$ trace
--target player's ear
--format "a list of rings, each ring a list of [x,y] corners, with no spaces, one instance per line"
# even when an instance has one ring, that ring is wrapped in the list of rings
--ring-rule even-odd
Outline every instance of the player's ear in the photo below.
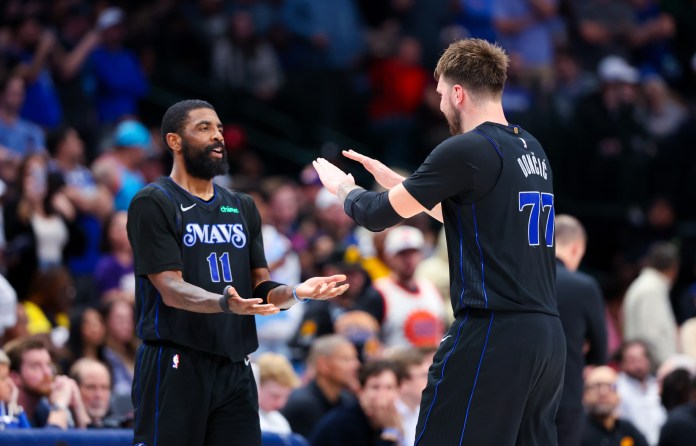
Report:
[[[166,140],[168,145],[172,150],[174,152],[179,152],[181,149],[181,136],[176,133],[167,133],[166,136]]]

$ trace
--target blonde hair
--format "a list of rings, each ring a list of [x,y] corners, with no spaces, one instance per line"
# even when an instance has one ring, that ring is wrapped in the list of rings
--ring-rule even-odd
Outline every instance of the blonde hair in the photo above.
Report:
[[[274,381],[285,387],[291,388],[295,388],[300,385],[300,381],[287,358],[281,355],[273,353],[265,353],[260,355],[257,361],[259,369],[259,383],[262,384],[268,381]]]
[[[500,46],[481,39],[470,38],[456,41],[450,44],[438,61],[434,74],[435,80],[438,81],[441,77],[449,83],[458,84],[466,88],[474,99],[500,99],[506,80],[509,57]]]

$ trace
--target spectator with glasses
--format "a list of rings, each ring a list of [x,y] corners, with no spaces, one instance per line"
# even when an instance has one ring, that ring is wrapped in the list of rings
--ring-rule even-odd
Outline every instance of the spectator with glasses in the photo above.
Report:
[[[582,446],[594,446],[598,445],[613,446],[620,446],[628,444],[635,446],[648,446],[646,439],[631,422],[617,417],[617,409],[620,400],[617,390],[617,373],[608,366],[600,366],[593,369],[586,378],[583,397],[583,401],[587,414],[587,420],[582,442]]]

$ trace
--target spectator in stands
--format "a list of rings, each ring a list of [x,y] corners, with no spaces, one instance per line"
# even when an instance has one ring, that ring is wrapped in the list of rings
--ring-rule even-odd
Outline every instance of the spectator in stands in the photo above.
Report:
[[[94,275],[101,301],[106,302],[113,300],[123,300],[135,305],[135,287],[134,262],[132,249],[128,239],[126,228],[127,220],[127,211],[119,211],[114,213],[105,221],[104,226],[102,249],[103,254],[99,258],[96,265]]]
[[[10,360],[4,351],[0,349],[0,431],[15,428],[27,428],[31,426],[22,408],[17,405],[18,391],[10,376]]]
[[[385,260],[391,269],[391,275],[374,281],[374,286],[384,299],[384,316],[381,322],[385,346],[410,345],[417,347],[434,347],[439,344],[444,332],[445,318],[444,302],[435,285],[429,280],[414,278],[417,266],[423,259],[424,238],[420,230],[411,226],[398,226],[388,231],[384,245]]]
[[[61,265],[64,251],[73,248],[78,249],[79,229],[74,225],[75,209],[65,195],[50,182],[45,157],[38,153],[25,158],[19,170],[18,197],[3,207],[3,214],[7,244],[5,255],[7,266],[7,278],[16,290],[20,300],[27,299],[30,280],[34,272]]]
[[[356,402],[336,408],[328,414],[317,424],[309,438],[312,446],[372,446],[401,445],[404,437],[402,423],[396,404],[399,393],[399,387],[402,377],[402,370],[393,362],[382,360],[366,362],[359,371],[360,388],[357,393],[358,398]]]
[[[446,316],[446,327],[449,327],[454,320],[453,310],[450,299],[450,292],[449,269],[447,248],[445,232],[443,226],[438,234],[436,243],[433,252],[426,258],[418,264],[415,274],[415,279],[428,279],[433,282],[436,286],[443,299]]]
[[[497,31],[498,40],[511,56],[520,57],[522,83],[529,88],[545,91],[550,91],[553,85],[554,29],[559,24],[558,9],[558,0],[537,1],[533,0],[495,0],[493,4],[492,13],[493,22]]]
[[[15,71],[25,82],[25,96],[21,111],[22,117],[38,125],[49,129],[54,128],[62,122],[62,109],[55,86],[51,69],[58,61],[58,55],[57,40],[53,32],[42,19],[40,15],[42,11],[26,8],[12,25],[11,37],[5,48],[10,63],[15,64]]]
[[[84,427],[89,421],[75,381],[64,375],[56,375],[50,354],[44,342],[35,337],[16,339],[3,347],[11,362],[10,374],[19,391],[18,403],[22,406],[27,415],[32,427],[56,426],[64,429],[70,427]]]
[[[667,419],[660,432],[659,446],[690,446],[696,443],[696,377],[692,377],[690,383],[690,395],[689,402],[676,407],[668,413]]]
[[[104,352],[105,359],[111,370],[113,383],[112,387],[114,400],[129,405],[133,379],[137,344],[136,343],[134,327],[134,310],[132,304],[124,300],[113,300],[104,307],[103,315],[106,325],[106,345]]]
[[[299,386],[300,382],[290,363],[284,356],[273,353],[264,353],[257,358],[258,370],[258,387],[260,424],[262,432],[272,432],[280,434],[288,434],[292,433],[290,425],[286,419],[279,411],[284,408],[293,389]]]
[[[151,136],[147,128],[137,120],[126,120],[119,123],[113,134],[113,150],[103,154],[93,163],[92,168],[96,179],[110,190],[114,198],[114,211],[126,211],[133,196],[146,184],[140,168],[152,146]]]
[[[23,303],[26,311],[28,322],[28,330],[31,335],[38,334],[48,334],[54,347],[62,348],[68,339],[69,335],[69,319],[68,315],[76,292],[73,280],[66,268],[61,266],[48,269],[44,271],[40,271],[35,275],[30,287],[29,293]]]
[[[354,400],[352,393],[358,388],[357,372],[360,365],[356,350],[352,343],[342,336],[338,335],[327,335],[317,339],[312,346],[307,359],[308,373],[312,378],[305,386],[295,390],[291,395],[285,407],[281,412],[289,422],[293,432],[300,434],[306,437],[324,415],[332,409]]]
[[[213,80],[224,87],[242,91],[264,101],[272,100],[282,85],[283,81],[283,74],[279,59],[272,45],[256,32],[252,15],[249,11],[239,10],[233,13],[229,20],[228,32],[226,36],[217,39],[213,47],[211,58]]]
[[[660,395],[660,400],[668,415],[673,409],[690,401],[692,391],[691,387],[692,375],[689,371],[683,368],[678,368],[664,376],[661,384]]]
[[[81,358],[88,358],[100,361],[105,363],[105,349],[106,329],[104,320],[100,312],[93,308],[89,307],[78,307],[71,312],[70,325],[70,333],[67,345],[71,353],[70,364]],[[64,367],[66,371],[71,367]]]
[[[618,444],[615,439],[620,439],[621,443],[630,444],[636,446],[648,446],[646,439],[632,423],[618,417],[616,411],[619,401],[619,396],[616,390],[617,373],[608,366],[599,366],[589,372],[586,379],[583,397],[583,402],[587,412],[587,421],[583,436],[582,446],[596,446],[602,444]]]
[[[335,332],[335,324],[338,318],[347,312],[355,310],[365,311],[377,321],[382,319],[384,312],[383,302],[381,296],[372,286],[369,278],[359,262],[358,258],[348,259],[350,251],[339,250],[331,254],[323,263],[318,270],[321,275],[346,274],[346,281],[350,286],[343,294],[327,301],[316,301],[308,302],[304,307],[304,313],[301,322],[293,340],[293,346],[297,348],[297,358],[305,358],[310,347],[318,337]],[[379,323],[376,327],[379,331]]]
[[[646,438],[649,444],[653,445],[657,444],[660,428],[664,422],[666,416],[666,412],[660,401],[660,393],[656,379],[651,373],[652,368],[646,345],[639,341],[628,341],[621,348],[619,352],[620,371],[617,381],[617,391],[620,398],[619,409],[619,416],[633,423]]]
[[[655,145],[648,131],[644,114],[640,113],[638,94],[639,72],[624,59],[617,56],[609,56],[601,60],[597,70],[601,85],[598,92],[585,97],[576,104],[575,116],[576,120],[572,129],[574,137],[567,137],[565,141],[570,139],[574,151],[573,163],[589,163],[598,176],[584,179],[575,194],[584,199],[589,199],[635,203],[642,201],[647,194],[648,184],[635,184],[634,178],[649,174],[648,165],[655,150]]]
[[[5,328],[4,333],[0,339],[0,345],[5,345],[15,339],[21,338],[29,336],[28,323],[28,319],[24,305],[17,304],[15,310],[15,321],[14,325]],[[6,315],[7,320],[11,320],[11,315]]]
[[[675,354],[677,350],[677,327],[670,301],[670,290],[677,278],[679,271],[679,252],[676,246],[668,242],[660,242],[654,244],[650,249],[645,259],[645,266],[626,292],[623,304],[624,325],[623,329],[624,339],[632,340],[636,339],[641,340],[647,345],[650,357],[654,359],[657,364],[661,364],[669,357]]]
[[[42,129],[37,125],[20,117],[20,111],[25,99],[25,82],[20,76],[10,74],[3,77],[0,81],[0,145],[3,150],[3,162],[9,162],[16,168],[20,162],[26,155],[44,150],[45,146],[45,137]],[[15,177],[2,177],[10,181]]]
[[[577,48],[577,53],[582,56],[584,66],[589,69],[594,68],[603,57],[614,54],[625,58],[629,56],[630,52],[628,45],[629,37],[632,29],[634,14],[628,2],[621,0],[586,0],[580,1],[576,0],[571,2],[574,10],[572,16],[574,20],[570,27],[576,27],[580,39],[573,43]]]
[[[416,439],[416,429],[419,413],[422,393],[427,384],[429,366],[433,363],[433,354],[411,347],[401,347],[387,354],[387,358],[392,361],[402,370],[403,374],[399,387],[399,395],[395,402],[396,407],[401,419],[404,434],[402,446],[413,446]]]
[[[0,274],[0,346],[2,346],[5,333],[5,331],[15,326],[17,322],[17,296],[16,292],[4,276]]]
[[[383,345],[380,339],[380,327],[379,323],[370,313],[360,310],[351,310],[342,313],[335,321],[334,326],[335,333],[345,337],[352,342],[358,352],[358,357],[361,363],[371,360],[381,358],[383,353]]]
[[[385,164],[406,167],[415,164],[414,125],[417,111],[423,102],[425,88],[429,78],[429,74],[421,63],[422,49],[420,42],[412,37],[401,37],[394,54],[376,62],[369,68],[370,84],[372,91],[369,110],[372,129],[377,138],[375,145],[383,149]]]
[[[75,129],[71,127],[63,126],[49,133],[47,140],[47,148],[51,158],[48,168],[61,178],[65,186],[62,191],[74,206],[77,212],[76,222],[82,230],[85,235],[86,244],[82,254],[67,260],[72,273],[77,277],[92,274],[99,254],[99,247],[98,242],[101,230],[101,221],[111,213],[113,208],[113,197],[105,186],[96,182],[92,173],[85,165],[85,156],[84,143]]]
[[[77,384],[86,412],[89,417],[89,422],[86,427],[91,428],[115,428],[124,427],[125,419],[121,416],[114,414],[110,414],[111,386],[111,378],[108,368],[101,362],[91,358],[83,358],[74,363],[70,370],[69,375]]]
[[[96,27],[100,32],[101,43],[91,54],[89,58],[89,64],[96,83],[96,102],[100,125],[112,125],[122,118],[138,115],[138,101],[146,94],[148,87],[139,59],[133,52],[123,46],[126,35],[125,14],[120,8],[110,7],[103,10],[97,19]]]
[[[563,391],[556,419],[559,445],[570,446],[579,446],[582,439],[582,432],[585,420],[582,404],[583,374],[586,365],[601,365],[607,362],[607,337],[604,319],[604,300],[599,285],[593,277],[578,271],[586,250],[587,236],[581,222],[569,215],[557,215],[555,223],[556,261],[556,291],[558,307],[566,338],[566,360]]]

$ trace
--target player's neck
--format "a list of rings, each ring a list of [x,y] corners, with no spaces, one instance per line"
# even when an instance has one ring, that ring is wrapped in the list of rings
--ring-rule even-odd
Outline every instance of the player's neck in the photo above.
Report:
[[[476,107],[462,112],[463,133],[469,132],[480,125],[486,122],[491,122],[503,125],[508,125],[508,122],[504,114],[501,102],[492,101],[488,101],[481,104]]]
[[[178,185],[193,195],[207,201],[214,196],[214,189],[212,180],[201,179],[193,177],[186,172],[184,168],[174,165],[174,166],[170,175],[171,179]]]

